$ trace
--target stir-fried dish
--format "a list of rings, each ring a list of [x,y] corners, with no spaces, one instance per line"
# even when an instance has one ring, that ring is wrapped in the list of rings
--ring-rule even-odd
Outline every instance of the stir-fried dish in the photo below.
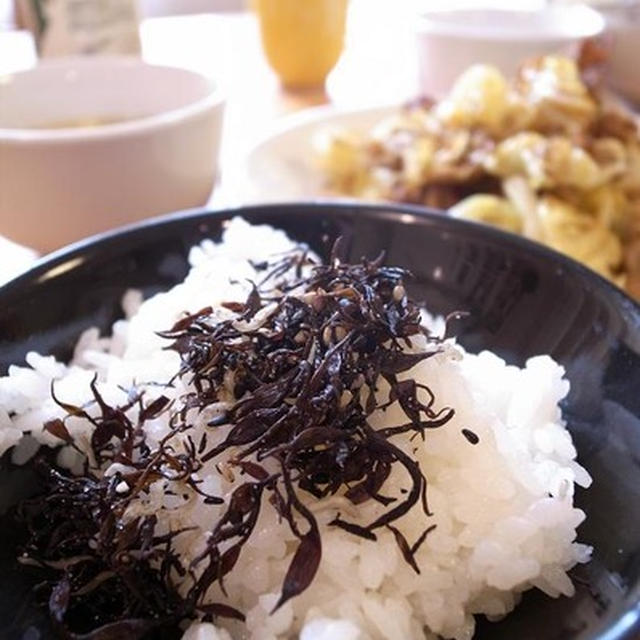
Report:
[[[323,131],[315,141],[319,163],[332,190],[359,197],[422,204],[448,210],[453,216],[492,224],[543,243],[583,263],[640,298],[640,139],[635,118],[594,87],[592,70],[566,57],[548,56],[523,64],[517,77],[510,83],[497,68],[483,64],[470,67],[457,81],[448,95],[438,103],[424,100],[408,104],[364,134],[353,131]]]

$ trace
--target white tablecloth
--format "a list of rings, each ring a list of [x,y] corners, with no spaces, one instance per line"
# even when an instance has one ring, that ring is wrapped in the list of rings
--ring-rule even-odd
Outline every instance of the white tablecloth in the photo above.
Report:
[[[11,242],[0,235],[0,286],[7,281],[25,271],[38,257],[37,253],[34,251]]]
[[[31,34],[25,31],[0,31],[0,75],[31,67],[36,63],[36,49]],[[0,235],[0,286],[8,280],[24,271],[37,257],[37,252],[18,245]]]

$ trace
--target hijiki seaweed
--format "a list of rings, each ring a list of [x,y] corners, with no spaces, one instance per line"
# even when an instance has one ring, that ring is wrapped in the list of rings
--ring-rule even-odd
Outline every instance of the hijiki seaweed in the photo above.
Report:
[[[46,488],[42,495],[21,504],[18,513],[30,536],[19,560],[50,570],[43,588],[54,628],[64,637],[100,640],[117,637],[137,638],[175,628],[184,619],[244,618],[242,612],[222,602],[210,602],[209,588],[216,583],[225,594],[225,577],[232,571],[263,509],[273,509],[298,540],[275,609],[307,588],[315,578],[322,552],[321,530],[308,502],[339,494],[355,505],[374,500],[384,507],[378,517],[364,526],[336,514],[330,525],[374,542],[380,529],[390,530],[406,562],[417,572],[416,552],[430,531],[426,479],[417,462],[392,440],[403,432],[423,437],[426,430],[442,426],[454,416],[451,408],[436,410],[434,396],[428,386],[398,376],[442,350],[442,341],[421,326],[419,306],[408,298],[404,282],[411,276],[405,269],[383,266],[383,257],[353,265],[341,261],[338,241],[327,264],[317,264],[302,247],[271,262],[253,265],[262,275],[244,302],[223,303],[231,313],[222,321],[210,307],[181,318],[170,330],[160,334],[181,358],[181,368],[167,386],[182,378],[191,390],[171,402],[164,394],[146,403],[144,387],[130,389],[122,406],[110,406],[101,396],[95,378],[91,385],[93,401],[83,408],[65,403],[52,392],[68,416],[83,417],[94,426],[83,473],[78,476],[40,460],[37,464]],[[206,504],[221,504],[222,514],[211,526],[204,551],[188,562],[176,550],[175,539],[192,529],[188,527],[159,534],[156,514],[127,517],[127,510],[144,496],[152,483],[164,479],[167,494],[188,496],[198,493]],[[224,392],[233,400],[207,424],[211,434],[223,428],[224,440],[210,447],[206,433],[194,442],[191,415],[217,403]],[[229,499],[204,493],[196,474],[209,461],[222,473],[236,477]],[[425,531],[415,540],[409,542],[399,528],[401,518],[416,505],[425,513]],[[397,402],[407,419],[403,423],[375,430],[369,416]],[[386,495],[385,483],[395,465],[403,468],[410,484],[400,495]],[[149,443],[144,423],[162,416],[169,422],[169,432],[157,445]],[[49,421],[44,428],[71,447],[80,448],[61,419]],[[389,385],[388,397],[381,402],[377,388],[383,380]],[[417,348],[415,338],[426,335],[426,347]],[[474,445],[478,437],[466,429],[465,437]],[[103,472],[110,466],[120,469],[110,475]]]

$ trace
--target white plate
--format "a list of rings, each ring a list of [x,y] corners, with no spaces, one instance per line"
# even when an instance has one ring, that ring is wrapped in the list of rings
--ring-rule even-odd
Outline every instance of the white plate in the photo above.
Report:
[[[234,203],[281,202],[294,200],[336,197],[324,188],[322,172],[314,165],[314,156],[312,142],[315,134],[326,129],[343,128],[364,133],[382,119],[398,110],[396,105],[362,109],[340,110],[330,106],[315,107],[281,119],[270,133],[253,146],[247,155],[243,166],[238,169],[235,175],[226,176]]]

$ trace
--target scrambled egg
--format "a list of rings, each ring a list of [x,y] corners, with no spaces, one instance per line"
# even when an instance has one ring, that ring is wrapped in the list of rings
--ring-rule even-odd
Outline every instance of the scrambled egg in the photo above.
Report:
[[[524,64],[514,82],[508,82],[497,68],[487,65],[472,65],[458,80],[440,103],[407,105],[363,136],[347,130],[325,133],[317,147],[317,158],[332,190],[366,198],[418,203],[448,209],[453,216],[491,224],[541,242],[580,261],[640,298],[640,139],[636,122],[630,115],[600,98],[587,86],[575,61],[566,57],[547,56]]]

